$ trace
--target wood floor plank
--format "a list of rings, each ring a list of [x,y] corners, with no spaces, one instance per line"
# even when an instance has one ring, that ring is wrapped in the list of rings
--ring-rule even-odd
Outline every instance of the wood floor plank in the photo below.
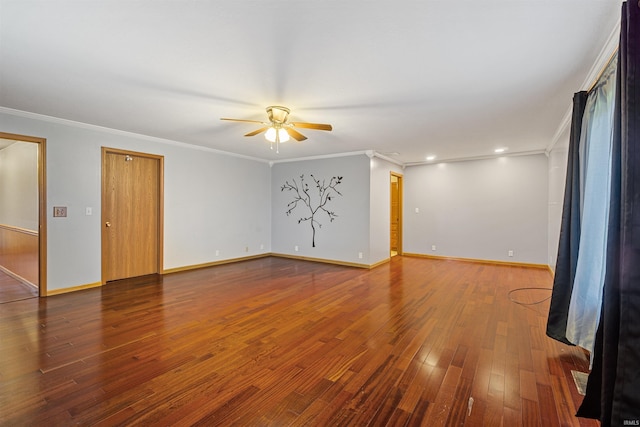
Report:
[[[527,399],[531,401],[538,402],[537,384],[535,374],[531,371],[521,369],[519,373],[520,381],[520,385],[519,394],[523,399]]]
[[[553,397],[553,393],[550,386],[547,385],[537,384],[537,390],[536,394],[538,398],[541,420],[541,424],[544,426],[553,427],[561,425],[560,421]]]
[[[469,407],[469,402],[467,402],[467,412],[466,417],[464,421],[464,425],[468,427],[477,427],[484,426],[485,412],[486,414],[487,407],[485,402],[474,399],[474,400]]]
[[[583,351],[552,341],[544,335],[548,301],[526,307],[509,301],[509,292],[521,285],[550,286],[551,276],[544,270],[456,261],[395,257],[390,262],[371,270],[277,258],[265,258],[168,275],[115,282],[101,288],[2,304],[0,318],[0,426],[29,425],[87,425],[320,426],[337,425],[414,426],[455,425],[476,426],[559,425],[594,427],[597,422],[576,419],[574,413],[581,398],[573,388],[570,369],[585,371],[589,365]],[[518,299],[535,303],[541,296],[518,291]]]

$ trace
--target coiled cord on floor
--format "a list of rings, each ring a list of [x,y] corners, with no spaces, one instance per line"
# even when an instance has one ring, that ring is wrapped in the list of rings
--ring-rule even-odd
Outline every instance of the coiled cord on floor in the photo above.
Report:
[[[536,305],[544,302],[550,299],[551,295],[541,300],[529,303],[527,303],[515,300],[512,296],[513,293],[516,292],[528,290],[553,290],[549,287],[522,287],[524,288],[519,288],[509,291],[507,295],[509,300],[514,303],[525,306]]]

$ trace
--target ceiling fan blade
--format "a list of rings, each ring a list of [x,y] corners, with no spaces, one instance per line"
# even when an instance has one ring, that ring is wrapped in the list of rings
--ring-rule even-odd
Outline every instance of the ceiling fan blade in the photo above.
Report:
[[[264,122],[255,120],[236,119],[230,118],[221,118],[220,120],[230,121],[241,122],[256,123],[265,124]]]
[[[264,127],[262,128],[261,128],[246,134],[244,136],[248,137],[250,136],[254,136],[266,131],[267,129],[268,131],[269,127]]]
[[[332,125],[328,124],[309,123],[305,122],[293,122],[288,124],[296,127],[312,129],[330,131],[332,130]]]
[[[290,127],[291,128],[286,129],[290,136],[297,140],[299,142],[304,140],[308,138],[306,137],[299,132],[294,129]]]

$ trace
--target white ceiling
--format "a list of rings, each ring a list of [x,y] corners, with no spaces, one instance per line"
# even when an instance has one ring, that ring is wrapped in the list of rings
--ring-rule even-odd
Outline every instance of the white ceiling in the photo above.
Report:
[[[154,1],[95,0],[0,0],[0,106],[8,108],[212,148],[267,160],[279,160],[373,149],[403,163],[422,162],[428,154],[438,155],[438,160],[491,156],[496,147],[508,147],[510,153],[543,151],[550,146],[564,123],[573,93],[582,89],[610,40],[615,38],[621,2],[613,0],[315,0]],[[264,120],[267,105],[284,105],[292,109],[291,120],[333,124],[333,132],[300,129],[309,139],[302,143],[284,143],[277,155],[262,136],[247,138],[242,136],[258,127],[249,124],[219,121],[221,117]]]

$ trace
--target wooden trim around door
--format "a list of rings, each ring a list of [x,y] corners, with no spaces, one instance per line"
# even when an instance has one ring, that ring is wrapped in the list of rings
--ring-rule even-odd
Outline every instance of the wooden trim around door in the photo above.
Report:
[[[106,147],[102,147],[101,162],[101,220],[100,224],[101,228],[101,283],[103,286],[106,282],[105,277],[105,260],[103,236],[103,229],[105,221],[104,215],[105,197],[104,185],[106,180],[105,173],[105,156],[110,153],[135,156],[158,160],[159,164],[158,179],[158,187],[159,191],[158,200],[158,230],[157,270],[157,274],[163,274],[163,258],[164,236],[163,232],[164,228],[164,156],[147,153],[118,149]]]
[[[47,219],[46,214],[47,210],[46,201],[46,139],[44,138],[16,134],[0,132],[0,138],[13,140],[17,141],[34,143],[38,144],[38,157],[37,162],[38,184],[38,205],[39,213],[38,211],[39,257],[39,270],[38,277],[39,281],[38,286],[40,297],[47,296]]]

